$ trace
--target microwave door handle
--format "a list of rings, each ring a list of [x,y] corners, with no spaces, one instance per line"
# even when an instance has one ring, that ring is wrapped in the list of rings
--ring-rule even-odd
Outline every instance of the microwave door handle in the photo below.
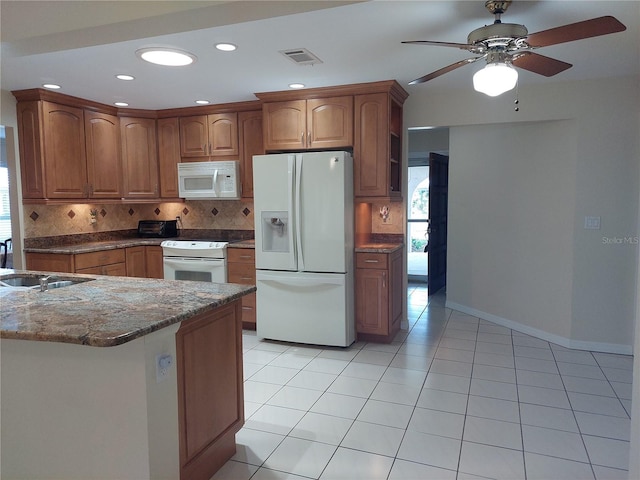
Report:
[[[213,182],[213,187],[214,195],[217,197],[221,196],[220,195],[218,191],[217,184],[218,175],[218,171],[217,167],[214,171]]]

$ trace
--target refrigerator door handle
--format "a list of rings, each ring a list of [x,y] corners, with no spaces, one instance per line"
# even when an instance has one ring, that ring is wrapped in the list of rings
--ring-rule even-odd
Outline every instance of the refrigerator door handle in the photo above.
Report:
[[[302,278],[298,276],[290,279],[285,278],[281,275],[270,275],[262,272],[258,281],[274,285],[279,285],[287,287],[320,287],[324,285],[328,286],[335,285],[344,285],[345,281],[343,277],[337,276],[334,278],[325,277],[321,278],[311,276],[307,278]]]
[[[301,200],[301,190],[302,162],[302,155],[295,155],[296,162],[295,175],[296,176],[295,195],[295,215],[296,223],[295,228],[297,257],[298,263],[298,270],[304,271],[304,253],[302,247],[302,240],[301,236],[302,224],[301,213],[302,209]]]

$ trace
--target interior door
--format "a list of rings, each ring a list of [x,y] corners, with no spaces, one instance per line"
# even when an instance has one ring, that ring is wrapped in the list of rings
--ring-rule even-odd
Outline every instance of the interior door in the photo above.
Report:
[[[430,218],[428,257],[428,291],[430,295],[435,293],[445,287],[446,283],[447,253],[447,222],[448,200],[448,170],[449,156],[430,152],[429,163],[429,220]]]

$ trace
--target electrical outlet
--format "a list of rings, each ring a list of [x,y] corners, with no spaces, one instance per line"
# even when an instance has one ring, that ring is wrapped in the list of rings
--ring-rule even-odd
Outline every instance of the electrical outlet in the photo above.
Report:
[[[170,367],[173,365],[173,358],[171,354],[158,354],[156,357],[156,374],[157,384],[167,379],[168,377]]]

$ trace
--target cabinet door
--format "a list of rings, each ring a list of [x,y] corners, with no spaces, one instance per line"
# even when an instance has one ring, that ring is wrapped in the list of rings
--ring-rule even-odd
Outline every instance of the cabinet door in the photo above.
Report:
[[[158,246],[145,246],[146,276],[148,278],[155,278],[162,279],[164,278],[163,267],[163,252],[162,247]]]
[[[45,177],[42,138],[42,103],[38,101],[30,101],[17,103],[17,112],[19,147],[23,198],[45,198]]]
[[[400,329],[404,308],[405,301],[403,284],[404,258],[404,250],[402,249],[390,255],[389,264],[389,289],[390,303],[389,307],[390,323],[390,334],[394,335]]]
[[[122,153],[124,180],[124,195],[129,198],[155,198],[159,197],[158,178],[158,166],[155,119],[120,117]]]
[[[253,198],[253,155],[260,155],[265,153],[263,142],[263,120],[262,111],[251,111],[247,112],[241,112],[238,114],[239,136],[239,149],[240,171],[242,186],[242,198]]]
[[[354,99],[355,107],[354,170],[355,179],[354,190],[355,197],[388,196],[389,192],[389,104],[388,95],[384,93],[378,94],[356,95]]]
[[[358,333],[381,335],[387,335],[389,331],[389,321],[388,316],[389,300],[387,291],[388,285],[388,274],[387,270],[381,270],[365,268],[356,268],[356,327]]]
[[[237,113],[208,114],[208,124],[209,154],[212,156],[238,156],[238,124]]]
[[[125,249],[126,261],[126,275],[130,277],[139,277],[143,278],[146,277],[146,265],[145,246],[137,246],[135,247],[128,247]]]
[[[353,96],[345,96],[325,99],[313,99],[307,100],[307,148],[321,149],[348,147],[353,146]]]
[[[296,101],[278,102],[266,103],[263,105],[264,125],[264,144],[265,150],[291,150],[304,149],[306,145],[306,100],[298,100]]]
[[[178,118],[164,118],[157,121],[158,143],[159,176],[160,186],[160,196],[163,198],[176,198],[179,196],[178,187],[177,166],[180,161],[180,144],[179,123]]]
[[[179,121],[180,133],[180,155],[183,157],[204,157],[208,156],[209,147],[208,128],[208,120],[206,115],[199,115],[201,116],[181,117]]]
[[[46,198],[86,198],[88,193],[83,109],[60,105],[44,101],[43,105],[44,157],[46,193]]]
[[[84,112],[88,184],[90,196],[96,198],[122,198],[122,172],[119,122],[116,116],[90,111]]]

